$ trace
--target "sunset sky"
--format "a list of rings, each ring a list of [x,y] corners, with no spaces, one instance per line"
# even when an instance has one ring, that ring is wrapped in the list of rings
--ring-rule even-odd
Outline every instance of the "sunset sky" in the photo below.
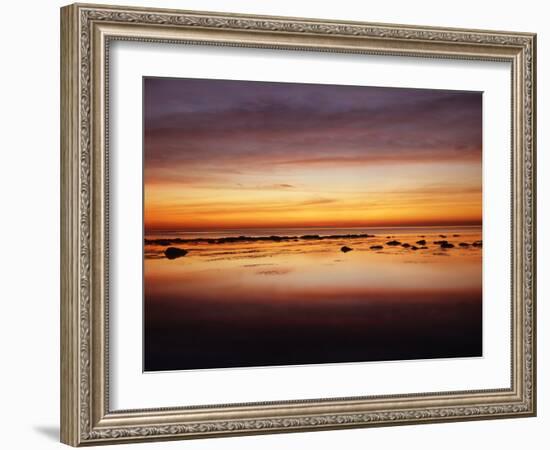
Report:
[[[482,93],[474,92],[216,80],[144,78],[144,217],[146,230],[195,230],[273,227],[345,227],[482,224]]]

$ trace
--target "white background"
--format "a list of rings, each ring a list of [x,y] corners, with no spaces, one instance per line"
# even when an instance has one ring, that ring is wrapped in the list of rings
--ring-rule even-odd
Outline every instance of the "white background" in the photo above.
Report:
[[[1,95],[0,197],[2,201],[0,235],[3,240],[1,314],[2,365],[0,387],[1,410],[3,427],[2,448],[58,448],[59,387],[59,94],[59,1],[29,1],[3,5]],[[549,419],[548,363],[550,356],[547,347],[550,337],[546,322],[550,320],[550,311],[544,300],[548,297],[548,283],[544,283],[550,239],[541,231],[539,235],[539,344],[539,416],[535,418],[354,430],[149,444],[141,444],[146,448],[230,449],[283,448],[378,448],[421,447],[429,449],[480,448],[483,444],[503,449],[522,448],[546,448]],[[544,2],[465,1],[453,4],[423,1],[362,2],[342,0],[337,2],[277,1],[135,1],[133,5],[242,12],[266,14],[479,28],[505,29],[538,32],[539,78],[539,199],[550,186],[545,174],[550,159],[544,149],[550,144],[542,124],[548,123],[550,111],[548,89],[544,81],[550,77],[550,64],[544,55],[549,53],[547,23],[549,15],[544,9]],[[550,229],[548,209],[539,201],[538,229]]]
[[[110,325],[111,408],[116,410],[165,407],[182,405],[217,404],[424,392],[505,388],[510,386],[510,230],[502,224],[510,224],[510,192],[506,187],[510,182],[510,65],[506,63],[464,61],[264,50],[220,47],[149,44],[119,41],[112,45],[110,53],[110,152],[111,162],[110,224],[111,228]],[[451,89],[483,92],[483,197],[484,246],[483,251],[483,357],[388,362],[229,369],[142,373],[142,132],[142,79],[143,75],[201,78],[220,78],[288,82]]]

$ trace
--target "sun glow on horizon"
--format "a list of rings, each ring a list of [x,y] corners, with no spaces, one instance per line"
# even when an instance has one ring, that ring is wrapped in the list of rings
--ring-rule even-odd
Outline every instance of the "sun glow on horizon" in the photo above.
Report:
[[[146,230],[191,229],[462,225],[479,225],[482,220],[481,114],[481,94],[426,90],[202,80],[145,79],[145,115],[144,218]]]

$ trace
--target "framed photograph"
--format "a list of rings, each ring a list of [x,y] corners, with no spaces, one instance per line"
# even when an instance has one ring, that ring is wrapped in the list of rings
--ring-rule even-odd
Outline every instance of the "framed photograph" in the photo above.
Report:
[[[61,254],[61,441],[72,446],[145,441],[532,416],[536,414],[535,259],[535,132],[536,36],[530,33],[458,29],[77,4],[61,8],[61,206],[62,243]]]

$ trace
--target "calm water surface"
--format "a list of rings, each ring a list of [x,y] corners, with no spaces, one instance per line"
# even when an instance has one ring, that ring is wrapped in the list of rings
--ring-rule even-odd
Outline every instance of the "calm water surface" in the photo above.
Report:
[[[300,236],[306,234],[332,235],[368,233],[376,237],[348,239],[300,240],[284,242],[180,243],[172,245],[189,251],[184,257],[171,260],[164,257],[165,245],[145,245],[144,278],[144,367],[146,371],[301,364],[482,356],[482,249],[476,246],[460,247],[460,242],[471,243],[481,239],[481,227],[450,228],[231,230],[216,232],[165,232],[148,234],[146,239],[245,236]],[[400,246],[387,246],[386,241],[395,240],[413,245],[420,239],[426,239],[428,249],[413,250]],[[443,239],[454,244],[454,248],[444,249],[432,242]],[[344,245],[353,249],[345,254],[340,249]],[[375,245],[384,245],[382,250],[370,249]]]

